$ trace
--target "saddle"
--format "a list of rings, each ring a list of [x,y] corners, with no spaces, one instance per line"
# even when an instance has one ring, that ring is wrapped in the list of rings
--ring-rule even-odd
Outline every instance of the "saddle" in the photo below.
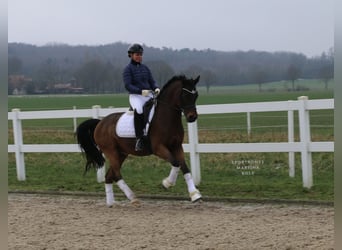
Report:
[[[135,138],[134,119],[134,112],[132,108],[130,106],[129,110],[120,117],[116,125],[116,133],[119,137],[128,138]],[[144,121],[144,136],[147,136],[148,134],[150,122],[151,122],[154,114],[155,106],[155,100],[152,98],[146,102],[143,107]]]

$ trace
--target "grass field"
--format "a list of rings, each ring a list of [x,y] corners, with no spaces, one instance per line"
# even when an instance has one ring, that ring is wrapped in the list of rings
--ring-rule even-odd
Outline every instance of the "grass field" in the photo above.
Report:
[[[256,198],[273,198],[311,200],[325,200],[332,201],[334,196],[333,169],[333,153],[313,153],[313,166],[314,186],[309,190],[302,187],[300,154],[296,154],[296,175],[293,179],[288,176],[288,155],[284,153],[251,153],[249,154],[201,154],[200,159],[201,163],[202,181],[199,188],[204,196],[215,197]],[[94,192],[103,192],[103,184],[96,183],[96,176],[95,171],[83,176],[84,158],[78,153],[29,153],[25,155],[27,181],[22,182],[16,181],[15,162],[14,154],[9,154],[8,173],[9,190],[85,191]],[[252,113],[252,134],[248,137],[246,123],[246,114],[203,115],[198,118],[199,142],[278,142],[287,140],[287,114],[283,112]],[[163,190],[160,184],[162,179],[168,175],[169,169],[169,164],[153,156],[141,158],[131,156],[123,163],[123,175],[126,181],[137,194],[157,194],[177,196],[186,196],[186,186],[180,175],[176,186],[170,191]],[[318,86],[309,91],[298,91],[294,92],[280,91],[285,87],[280,87],[275,92],[273,85],[262,86],[273,91],[256,92],[252,87],[238,90],[234,87],[220,88],[214,88],[207,94],[204,88],[199,88],[200,94],[198,104],[236,103],[266,101],[296,100],[298,96],[307,95],[311,99],[333,98],[333,90],[323,91],[323,84],[314,83]],[[17,108],[29,110],[71,109],[74,105],[78,108],[89,108],[94,105],[121,107],[127,107],[128,99],[126,94],[119,95],[83,96],[51,96],[9,97],[8,109]],[[35,120],[23,122],[24,134],[24,143],[75,143],[71,119],[49,120]],[[310,112],[312,141],[334,141],[333,110]],[[258,162],[258,166],[248,173],[235,163],[242,160]],[[9,144],[13,144],[13,134],[9,128]],[[295,135],[298,140],[298,129],[296,128]],[[120,192],[114,184],[116,192]]]
[[[257,84],[250,85],[228,86],[212,86],[207,94],[206,88],[202,86],[198,88],[199,96],[197,103],[198,105],[205,104],[214,104],[237,103],[251,102],[270,101],[275,101],[296,100],[300,96],[309,96],[310,99],[318,99],[333,98],[333,90],[331,87],[327,90],[324,89],[324,85],[321,81],[313,80],[301,80],[298,84],[303,87],[311,90],[308,91],[293,91],[295,92],[284,91],[284,86],[289,85],[289,82],[276,82],[263,84],[263,91],[259,93]],[[19,108],[24,111],[27,110],[38,110],[61,109],[71,109],[75,106],[78,108],[90,108],[94,105],[100,105],[103,107],[128,107],[128,94],[109,94],[105,95],[76,95],[72,96],[56,95],[32,96],[8,96],[8,111],[14,108]],[[334,86],[331,82],[329,86]],[[273,91],[267,91],[271,89]]]

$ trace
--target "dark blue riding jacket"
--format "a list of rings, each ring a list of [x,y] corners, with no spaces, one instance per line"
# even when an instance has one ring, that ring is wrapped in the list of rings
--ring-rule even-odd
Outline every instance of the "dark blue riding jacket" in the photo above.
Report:
[[[138,63],[132,60],[131,61],[125,68],[123,72],[123,77],[124,83],[126,88],[130,94],[141,94],[143,89],[144,90],[154,90],[158,87],[149,69],[146,65]]]

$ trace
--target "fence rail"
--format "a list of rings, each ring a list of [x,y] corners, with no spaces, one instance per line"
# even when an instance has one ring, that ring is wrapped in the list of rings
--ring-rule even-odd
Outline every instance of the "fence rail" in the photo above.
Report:
[[[190,153],[190,160],[191,170],[195,183],[199,184],[201,179],[200,168],[200,153],[239,153],[262,152],[287,152],[289,155],[289,177],[295,176],[295,167],[294,155],[295,151],[301,153],[301,165],[302,171],[303,187],[311,188],[313,184],[312,167],[312,152],[334,152],[334,141],[316,142],[311,142],[309,111],[314,110],[334,109],[334,99],[329,99],[309,100],[304,95],[296,101],[265,102],[232,104],[208,105],[201,105],[197,106],[198,114],[247,113],[247,118],[251,112],[261,112],[284,111],[288,111],[288,142],[260,143],[198,143],[198,133],[197,122],[192,123],[188,123],[188,130],[189,144],[183,144],[184,151]],[[127,108],[102,108],[97,105],[91,109],[75,110],[61,110],[39,111],[26,111],[22,112],[18,109],[13,109],[12,112],[8,112],[8,120],[12,120],[13,124],[13,128],[14,144],[8,146],[8,152],[15,153],[16,159],[17,180],[26,180],[25,168],[24,153],[53,152],[80,152],[80,147],[76,144],[24,144],[23,141],[21,121],[31,119],[82,118],[100,118],[114,112],[122,112],[127,111]],[[294,142],[294,111],[298,111],[300,142]],[[98,174],[98,181],[103,181],[104,175],[104,167]],[[250,128],[250,119],[248,119],[248,125]]]

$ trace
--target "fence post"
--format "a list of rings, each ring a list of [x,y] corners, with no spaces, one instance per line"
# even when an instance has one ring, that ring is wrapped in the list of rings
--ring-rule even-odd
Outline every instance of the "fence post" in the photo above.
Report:
[[[250,136],[251,130],[251,117],[250,112],[247,112],[247,130],[248,136]]]
[[[14,112],[13,123],[13,128],[14,142],[16,149],[15,148],[16,165],[17,179],[20,181],[25,181],[26,179],[25,167],[24,154],[22,151],[23,140],[22,131],[22,126],[20,118],[19,120],[19,115],[20,109],[12,109],[13,114]]]
[[[102,167],[97,170],[97,182],[100,183],[105,181],[105,163]],[[92,106],[92,117],[95,119],[99,119],[99,109],[102,107],[99,105],[96,105]]]
[[[289,110],[288,111],[288,142],[290,143],[294,142],[294,112],[291,108],[291,104],[294,102],[291,100],[289,100],[288,103]],[[295,175],[295,153],[293,152],[289,152],[288,158],[289,164],[289,175],[290,177],[294,177]]]
[[[198,138],[198,130],[197,121],[190,123],[188,123],[188,129],[189,147],[191,171],[192,175],[195,185],[199,184],[201,180],[200,166],[200,162],[199,153],[197,152]]]
[[[99,119],[99,109],[102,107],[99,105],[93,105],[92,108],[92,118],[97,119]]]
[[[75,116],[73,119],[74,133],[77,131],[77,119]],[[76,110],[76,106],[73,106],[73,110]]]
[[[313,184],[312,167],[312,155],[310,151],[309,150],[309,144],[311,140],[310,129],[309,111],[306,109],[308,98],[307,96],[299,96],[298,99],[300,105],[299,106],[299,128],[301,144],[302,144],[301,149],[302,176],[303,182],[303,187],[310,188],[311,188]]]

